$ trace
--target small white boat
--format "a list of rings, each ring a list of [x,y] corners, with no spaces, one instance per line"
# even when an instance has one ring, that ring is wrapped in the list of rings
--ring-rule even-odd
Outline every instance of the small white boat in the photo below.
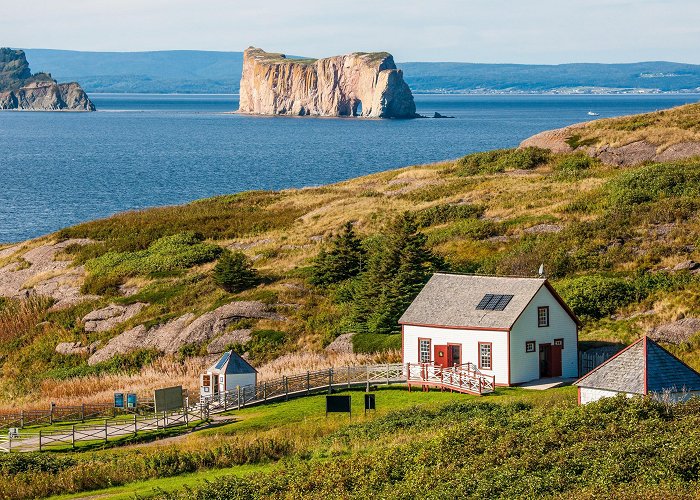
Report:
[[[599,113],[591,112],[593,111],[588,111],[587,115],[592,116],[599,116]]]

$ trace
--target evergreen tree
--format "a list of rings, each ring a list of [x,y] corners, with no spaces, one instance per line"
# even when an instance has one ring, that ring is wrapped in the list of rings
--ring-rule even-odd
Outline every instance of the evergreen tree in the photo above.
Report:
[[[214,268],[213,278],[216,283],[230,293],[237,293],[245,290],[257,285],[260,281],[259,275],[246,255],[241,252],[237,252],[225,251]]]
[[[426,236],[422,233],[418,232],[416,222],[411,214],[407,213],[398,218],[392,225],[383,241],[373,247],[368,263],[367,270],[363,273],[355,296],[353,314],[355,322],[364,325],[367,331],[374,333],[389,333],[396,330],[399,317],[415,297],[434,271],[440,268],[443,264],[442,260],[433,254],[426,246]]]
[[[321,286],[326,286],[340,282],[356,276],[361,272],[365,255],[365,251],[360,240],[354,231],[352,223],[348,222],[343,227],[340,233],[332,238],[328,249],[322,249],[314,262],[311,279],[311,283]]]

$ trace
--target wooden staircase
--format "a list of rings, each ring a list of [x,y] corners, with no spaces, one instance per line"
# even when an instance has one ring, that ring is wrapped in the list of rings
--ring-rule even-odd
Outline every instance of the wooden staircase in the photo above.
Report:
[[[406,364],[407,383],[410,391],[411,386],[420,385],[424,390],[429,387],[437,387],[470,394],[481,395],[495,392],[495,377],[481,373],[474,364],[470,363],[448,367],[443,367],[431,362],[432,363]]]

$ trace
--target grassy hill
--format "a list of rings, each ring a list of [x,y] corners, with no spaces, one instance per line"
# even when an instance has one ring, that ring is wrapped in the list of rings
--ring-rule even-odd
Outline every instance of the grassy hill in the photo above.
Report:
[[[312,279],[319,253],[330,249],[329,242],[349,221],[369,254],[390,245],[397,218],[409,216],[437,263],[433,269],[475,273],[533,275],[542,262],[552,283],[585,321],[580,337],[584,348],[604,343],[626,343],[659,326],[700,317],[700,286],[692,260],[699,261],[700,161],[692,159],[626,168],[611,167],[580,153],[553,154],[534,148],[477,153],[451,162],[402,168],[327,186],[272,192],[249,192],[197,201],[186,205],[130,212],[75,226],[0,253],[0,268],[11,263],[14,269],[33,269],[26,253],[54,241],[88,239],[88,244],[70,244],[53,258],[73,263],[28,278],[22,289],[63,278],[77,283],[90,300],[54,311],[52,301],[38,298],[25,302],[4,298],[0,304],[0,367],[0,403],[6,405],[74,401],[88,394],[107,399],[111,390],[130,386],[146,392],[164,376],[194,388],[209,341],[182,345],[174,355],[164,356],[150,347],[119,355],[89,367],[86,353],[56,354],[55,347],[61,341],[99,348],[123,332],[142,324],[154,336],[160,327],[186,315],[200,316],[234,300],[260,303],[274,312],[261,319],[243,318],[229,325],[228,330],[250,330],[250,339],[233,347],[249,354],[253,362],[271,375],[314,368],[312,359],[325,359],[324,348],[341,333],[359,332],[353,339],[355,353],[383,352],[380,359],[395,359],[401,339],[392,316],[411,297],[368,299],[367,288],[388,288],[393,275],[370,287],[359,276],[320,286]],[[239,291],[222,286],[213,275],[225,248],[246,254],[258,275],[258,285]],[[118,305],[145,304],[135,316],[104,331],[87,331],[81,320],[87,313],[113,303]],[[388,328],[357,321],[359,300],[390,301]],[[668,348],[700,370],[700,337],[691,331]],[[693,107],[668,113],[672,117]]]

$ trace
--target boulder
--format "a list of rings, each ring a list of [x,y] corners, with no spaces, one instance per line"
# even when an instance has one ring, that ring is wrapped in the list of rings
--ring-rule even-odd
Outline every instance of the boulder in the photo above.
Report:
[[[90,354],[94,352],[99,344],[100,342],[96,341],[87,346],[83,346],[81,342],[66,342],[60,343],[56,346],[55,350],[58,354],[69,355],[79,355]]]
[[[100,332],[109,330],[133,317],[137,314],[148,304],[137,302],[126,306],[111,304],[106,307],[91,312],[82,318],[85,331],[92,332]]]
[[[700,318],[694,318],[686,317],[670,323],[664,324],[651,328],[648,332],[649,337],[654,340],[674,344],[679,344],[688,341],[694,335],[700,331]]]
[[[344,353],[353,353],[352,337],[356,334],[352,333],[345,333],[340,335],[329,344],[325,349],[327,352]]]

